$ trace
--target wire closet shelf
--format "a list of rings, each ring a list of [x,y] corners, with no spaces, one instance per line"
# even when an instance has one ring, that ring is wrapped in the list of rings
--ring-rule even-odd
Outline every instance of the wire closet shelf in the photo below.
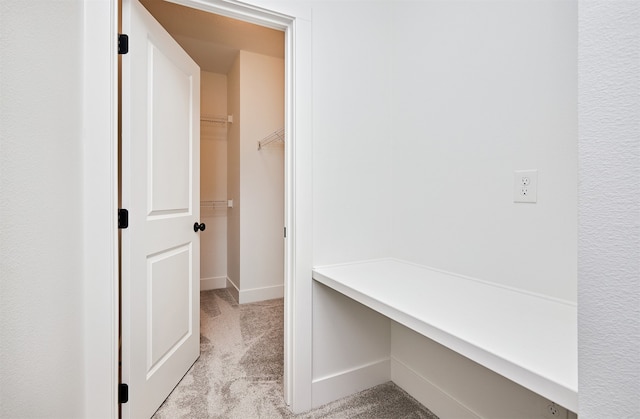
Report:
[[[227,208],[228,204],[228,200],[207,200],[203,201],[200,201],[200,207],[203,208],[211,208],[215,209],[222,208]]]
[[[231,122],[229,117],[225,115],[212,115],[202,114],[200,118],[201,122],[209,125],[222,126],[226,126],[227,122]]]
[[[277,130],[262,139],[262,140],[258,141],[258,150],[262,150],[262,148],[271,144],[278,143],[284,143],[285,137],[285,132],[284,128],[280,128],[282,129]]]

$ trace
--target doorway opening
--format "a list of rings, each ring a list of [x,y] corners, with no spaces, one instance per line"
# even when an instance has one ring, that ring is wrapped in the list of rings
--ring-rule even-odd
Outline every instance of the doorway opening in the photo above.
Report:
[[[202,68],[202,121],[201,125],[203,150],[201,165],[203,169],[201,218],[212,223],[208,227],[209,236],[202,234],[204,245],[201,253],[202,289],[229,288],[240,303],[285,297],[288,255],[286,242],[283,236],[287,224],[286,175],[286,147],[279,141],[270,141],[273,134],[282,132],[285,127],[285,37],[282,30],[269,29],[238,21],[239,24],[251,25],[279,34],[281,57],[257,53],[253,51],[223,46],[218,49],[232,56],[232,64],[221,72],[197,59],[189,47],[182,46]],[[233,20],[221,16],[161,1],[145,1],[140,1],[161,24],[165,23],[154,7],[166,6],[180,9],[166,12],[173,22],[191,28],[197,19],[184,17],[190,13],[198,13],[200,18]],[[174,39],[210,52],[217,49],[208,44],[203,34],[179,35],[168,25],[163,25]],[[260,91],[255,100],[247,99],[253,106],[246,106],[242,91]],[[263,238],[277,238],[278,245],[265,244]],[[285,399],[289,399],[287,374],[285,365]],[[256,37],[263,44],[266,36]],[[211,90],[216,94],[206,95],[207,90]],[[248,185],[244,183],[247,179],[254,181]],[[270,79],[265,79],[265,74],[271,74]],[[244,246],[243,241],[254,246]],[[241,173],[243,167],[250,170]],[[243,211],[238,211],[242,202]]]
[[[285,153],[284,134],[272,141],[274,134],[283,132],[285,119],[284,64],[285,40],[283,31],[164,1],[140,0],[143,5],[195,61],[201,67],[200,218],[207,228],[200,235],[200,288],[204,290],[227,288],[239,304],[284,297],[285,251],[284,241],[285,211],[284,181]]]
[[[238,302],[245,303],[283,297],[284,293],[284,111],[285,35],[283,31],[163,1],[141,0],[143,5],[201,68],[200,216],[207,228],[200,234],[201,250],[201,290],[228,288]]]

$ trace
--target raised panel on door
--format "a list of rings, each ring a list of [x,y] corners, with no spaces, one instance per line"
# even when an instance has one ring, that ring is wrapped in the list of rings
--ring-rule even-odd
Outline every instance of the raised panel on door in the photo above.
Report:
[[[149,157],[150,162],[148,192],[149,196],[148,205],[150,215],[183,214],[191,210],[190,197],[192,192],[191,175],[191,144],[192,134],[191,125],[192,77],[186,73],[172,60],[164,55],[151,38],[148,43],[149,71],[148,90],[150,95],[147,99],[150,112]]]
[[[191,295],[193,291],[190,266],[192,262],[192,250],[190,244],[156,253],[147,257],[147,294],[148,298],[147,313],[147,379],[168,360],[194,332],[193,328],[192,305]]]

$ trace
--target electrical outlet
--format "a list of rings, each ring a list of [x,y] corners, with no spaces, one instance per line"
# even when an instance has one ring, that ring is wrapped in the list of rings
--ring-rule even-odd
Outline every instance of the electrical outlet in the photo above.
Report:
[[[513,198],[516,203],[537,203],[537,169],[532,170],[518,170],[514,172],[514,183]]]
[[[567,419],[567,410],[561,406],[558,405],[552,402],[546,401],[543,407],[543,417],[551,419]]]

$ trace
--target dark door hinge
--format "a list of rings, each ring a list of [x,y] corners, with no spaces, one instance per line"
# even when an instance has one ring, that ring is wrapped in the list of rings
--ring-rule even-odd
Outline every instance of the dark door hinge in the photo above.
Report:
[[[284,228],[284,238],[288,237],[287,236],[287,231],[285,226]]]
[[[129,389],[127,384],[121,383],[119,386],[119,403],[122,404],[127,403],[129,398]]]
[[[120,229],[124,229],[128,228],[129,224],[129,217],[128,210],[126,209],[118,209],[118,228]]]
[[[128,35],[124,34],[118,34],[118,54],[127,54],[129,50],[129,40]]]

